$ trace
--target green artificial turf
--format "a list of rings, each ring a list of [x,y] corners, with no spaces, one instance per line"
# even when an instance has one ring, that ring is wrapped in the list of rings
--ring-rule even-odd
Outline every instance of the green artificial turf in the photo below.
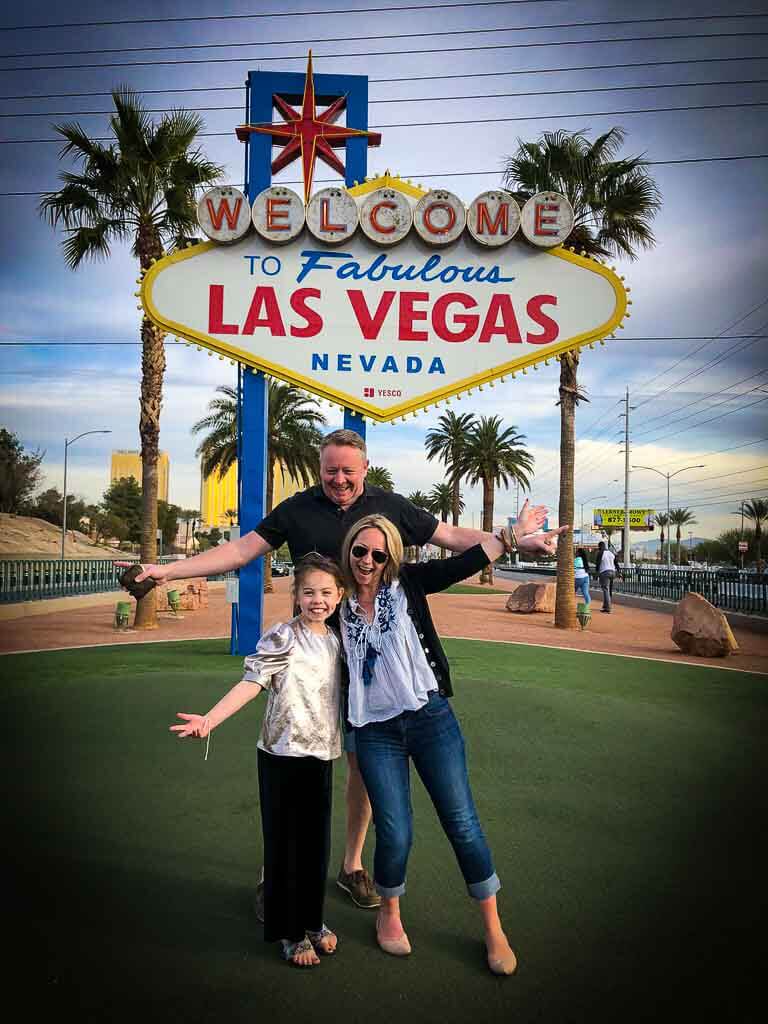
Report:
[[[354,909],[333,884],[344,835],[343,761],[336,764],[332,857],[325,919],[340,934],[340,952],[311,972],[289,968],[262,939],[250,905],[261,857],[254,748],[264,702],[257,700],[213,734],[208,762],[198,741],[179,741],[167,731],[177,711],[206,711],[239,676],[240,662],[222,641],[124,646],[4,657],[5,848],[12,862],[5,893],[12,984],[22,997],[25,1017],[34,1021],[74,1016],[80,1021],[289,1022],[527,1022],[756,1021],[745,1008],[762,972],[759,932],[764,914],[766,677],[721,670],[480,641],[447,641],[456,694],[453,705],[465,733],[474,795],[503,885],[498,904],[521,963],[515,978],[495,979],[485,970],[476,913],[422,785],[414,779],[415,838],[402,912],[415,951],[407,961],[384,956],[373,943],[374,913]]]

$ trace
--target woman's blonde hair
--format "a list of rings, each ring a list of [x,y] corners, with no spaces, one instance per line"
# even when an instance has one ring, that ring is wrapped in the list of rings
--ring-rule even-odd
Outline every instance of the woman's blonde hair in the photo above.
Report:
[[[358,520],[349,530],[343,542],[341,553],[341,566],[347,582],[347,591],[353,594],[356,590],[357,584],[351,571],[350,564],[350,551],[357,537],[364,529],[373,528],[380,530],[384,534],[389,558],[383,569],[382,581],[388,585],[398,576],[400,564],[403,559],[404,550],[401,536],[397,528],[389,519],[382,515],[374,514]]]

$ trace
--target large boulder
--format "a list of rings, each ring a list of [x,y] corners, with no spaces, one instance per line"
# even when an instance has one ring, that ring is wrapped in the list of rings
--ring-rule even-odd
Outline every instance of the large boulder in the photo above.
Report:
[[[511,612],[522,613],[547,612],[554,612],[556,587],[555,583],[520,583],[511,594],[506,603],[506,609]]]
[[[698,593],[688,592],[676,606],[672,626],[671,637],[675,644],[686,654],[702,657],[725,657],[738,652],[739,648],[724,614]]]

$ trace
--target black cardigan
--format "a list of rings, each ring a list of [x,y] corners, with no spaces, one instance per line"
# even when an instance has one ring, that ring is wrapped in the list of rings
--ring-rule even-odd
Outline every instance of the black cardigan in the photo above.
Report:
[[[449,698],[453,694],[448,661],[433,623],[426,597],[430,593],[440,592],[478,572],[488,564],[490,560],[479,543],[459,555],[450,558],[417,563],[402,563],[399,570],[399,579],[406,597],[409,616],[413,619],[418,638],[438,686],[438,693]]]

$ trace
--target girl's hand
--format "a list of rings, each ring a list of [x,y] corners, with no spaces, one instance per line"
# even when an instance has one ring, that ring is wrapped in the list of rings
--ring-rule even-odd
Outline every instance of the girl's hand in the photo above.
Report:
[[[210,730],[208,718],[200,715],[183,713],[177,713],[177,717],[184,720],[184,724],[180,724],[170,726],[170,731],[175,732],[179,738],[186,738],[191,736],[199,738],[204,738],[209,734]]]

